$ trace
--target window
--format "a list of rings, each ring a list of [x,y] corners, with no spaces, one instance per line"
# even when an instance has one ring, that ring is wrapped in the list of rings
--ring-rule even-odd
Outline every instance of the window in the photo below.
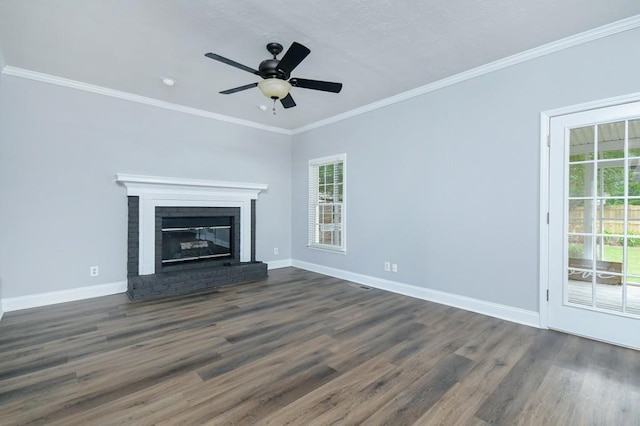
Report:
[[[309,165],[309,247],[345,252],[346,248],[345,224],[346,188],[346,154],[310,160]]]

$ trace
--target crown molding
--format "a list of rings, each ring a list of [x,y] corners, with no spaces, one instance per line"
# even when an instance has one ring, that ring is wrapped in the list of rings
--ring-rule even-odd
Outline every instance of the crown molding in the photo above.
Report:
[[[290,136],[308,131],[350,118],[409,99],[524,62],[573,47],[640,27],[640,14],[632,17],[621,20],[528,50],[469,70],[370,104],[291,130],[236,118],[199,109],[171,103],[151,98],[68,79],[6,65],[2,68],[1,74],[25,78],[113,97],[189,114]]]
[[[255,122],[236,118],[199,109],[138,95],[78,81],[33,71],[6,65],[2,70],[2,74],[19,77],[89,92],[95,93],[116,98],[148,105],[198,116],[258,129],[287,135],[291,135],[291,131],[286,129],[273,126],[268,126]]]
[[[293,135],[301,133],[347,119],[415,97],[431,92],[496,71],[537,58],[626,31],[640,27],[640,15],[631,17],[549,43],[472,69],[399,94],[379,101],[374,102],[338,115],[309,124],[292,130]]]

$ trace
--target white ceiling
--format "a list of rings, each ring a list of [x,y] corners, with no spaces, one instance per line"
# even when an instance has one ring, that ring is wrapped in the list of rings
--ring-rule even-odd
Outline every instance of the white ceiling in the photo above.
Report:
[[[9,66],[48,74],[285,129],[294,129],[398,94],[523,51],[640,13],[640,0],[432,0],[428,1],[354,0],[297,1],[273,0],[1,0],[0,5],[0,54]],[[311,49],[311,53],[291,75],[297,77],[342,82],[344,86],[340,95],[298,88],[291,90],[298,107],[284,111],[279,103],[277,116],[259,109],[258,105],[272,105],[256,88],[230,95],[221,95],[216,92],[257,81],[256,76],[204,57],[204,53],[213,52],[254,68],[270,56],[264,46],[272,40],[283,44],[286,50],[294,40]],[[163,76],[174,77],[179,83],[171,88],[160,83]]]

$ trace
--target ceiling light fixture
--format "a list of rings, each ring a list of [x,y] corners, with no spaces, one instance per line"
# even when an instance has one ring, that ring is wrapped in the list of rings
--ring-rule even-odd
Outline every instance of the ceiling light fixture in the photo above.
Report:
[[[288,81],[275,78],[269,78],[262,80],[258,83],[258,87],[265,96],[274,100],[281,99],[287,96],[292,86]]]
[[[275,105],[277,100],[287,97],[292,86],[288,81],[280,79],[273,77],[275,78],[267,78],[262,80],[258,83],[258,87],[265,96],[271,98],[274,102],[272,111],[275,116],[276,114],[276,109]]]
[[[162,81],[163,84],[170,87],[175,85],[176,84],[176,80],[172,78],[168,77],[163,77],[161,81]]]

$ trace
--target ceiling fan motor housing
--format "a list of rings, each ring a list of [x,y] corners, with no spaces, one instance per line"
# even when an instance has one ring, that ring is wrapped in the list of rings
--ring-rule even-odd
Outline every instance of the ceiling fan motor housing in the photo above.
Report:
[[[281,60],[275,59],[268,59],[261,62],[259,66],[259,72],[263,78],[276,78],[285,80],[289,79],[290,74],[284,70],[277,68]]]

